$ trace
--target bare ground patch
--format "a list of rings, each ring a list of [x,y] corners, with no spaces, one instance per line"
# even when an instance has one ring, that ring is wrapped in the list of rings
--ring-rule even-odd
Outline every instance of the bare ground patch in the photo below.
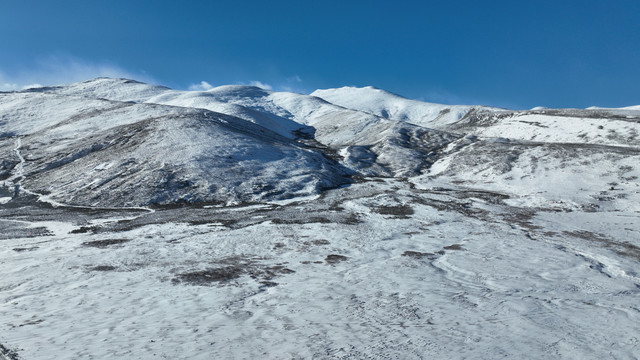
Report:
[[[331,244],[330,243],[328,240],[324,239],[318,239],[316,240],[304,242],[305,245],[322,246]]]
[[[81,226],[80,228],[74,229],[69,232],[71,234],[80,234],[92,232],[90,233],[96,233],[100,228],[100,226]]]
[[[248,277],[257,281],[264,285],[273,286],[278,285],[273,280],[280,276],[290,274],[295,272],[282,264],[268,265],[262,262],[263,258],[256,258],[235,256],[219,260],[215,266],[200,270],[186,272],[178,274],[170,281],[175,284],[182,284],[200,286],[227,285],[233,285],[236,281],[243,277]]]
[[[0,358],[10,360],[18,360],[20,359],[17,352],[16,351],[5,346],[1,344],[0,345]]]
[[[101,248],[106,248],[113,245],[119,245],[131,241],[130,239],[107,239],[103,240],[100,240],[84,242],[82,244],[83,246],[87,246]]]
[[[113,271],[117,269],[115,266],[107,265],[97,265],[99,266],[94,266],[89,269],[92,271],[97,271],[102,272],[109,271]]]
[[[14,248],[11,250],[18,252],[34,251],[40,248],[37,246],[33,246],[35,247],[23,248]]]
[[[348,257],[342,255],[334,254],[330,254],[325,258],[325,262],[328,264],[332,265],[348,260]]]
[[[438,255],[433,253],[427,252],[407,251],[405,251],[401,256],[413,258],[418,259],[426,258],[430,260],[431,260],[435,259]]]
[[[377,213],[383,215],[391,215],[400,218],[407,218],[415,213],[413,209],[410,205],[404,204],[403,205],[389,206],[379,206],[373,210]]]
[[[606,235],[584,230],[576,230],[574,231],[564,231],[564,234],[592,242],[611,250],[622,256],[629,257],[640,261],[640,247],[634,245],[627,242],[617,241],[607,238]]]

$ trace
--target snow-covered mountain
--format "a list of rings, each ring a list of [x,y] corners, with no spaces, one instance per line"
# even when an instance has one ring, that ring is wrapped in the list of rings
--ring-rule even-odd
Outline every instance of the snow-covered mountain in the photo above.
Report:
[[[181,91],[124,79],[100,78],[79,83],[0,93],[0,343],[0,359],[97,358],[190,358],[446,359],[529,358],[637,358],[640,284],[640,107],[512,110],[478,106],[433,104],[412,100],[371,87],[318,90],[308,95],[235,85],[221,86],[205,91]]]
[[[600,158],[619,164],[636,162],[640,139],[640,112],[632,108],[620,109],[555,110],[547,109],[516,111],[475,106],[450,106],[410,100],[373,87],[318,90],[311,95],[271,91],[249,86],[223,86],[204,91],[178,91],[125,79],[100,78],[86,82],[0,94],[0,145],[5,185],[20,187],[50,200],[66,204],[100,206],[138,206],[152,204],[215,202],[229,204],[316,195],[323,190],[349,183],[354,176],[415,177],[417,187],[429,185],[428,179],[448,174],[462,181],[485,181],[488,188],[508,188],[520,195],[541,193],[529,183],[519,183],[523,177],[533,181],[557,179],[572,183],[582,183],[587,166]],[[624,179],[640,175],[632,166],[624,175],[594,179],[583,188],[586,192],[575,206],[592,206],[590,198],[609,183],[628,184]],[[538,195],[550,201],[561,201],[550,190]],[[567,161],[575,161],[586,166],[576,166],[566,175]],[[546,159],[541,174],[536,159]]]

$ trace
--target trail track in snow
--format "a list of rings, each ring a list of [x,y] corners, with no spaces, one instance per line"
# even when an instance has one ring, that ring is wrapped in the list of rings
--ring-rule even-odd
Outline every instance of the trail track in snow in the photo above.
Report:
[[[15,148],[13,149],[20,162],[15,166],[14,171],[16,173],[6,180],[7,181],[11,182],[14,189],[13,197],[20,196],[20,191],[30,195],[36,196],[38,201],[45,203],[57,208],[57,207],[82,210],[116,211],[144,211],[153,214],[156,210],[149,207],[99,207],[83,206],[66,204],[50,199],[52,198],[48,195],[41,194],[30,190],[24,187],[21,183],[25,180],[24,167],[26,161],[20,150],[22,146],[22,140],[19,136],[15,141]],[[142,214],[128,217],[103,219],[99,222],[105,223],[134,220],[143,215]]]
[[[51,199],[50,196],[34,192],[25,188],[21,184],[25,177],[24,174],[24,164],[27,162],[20,152],[21,142],[21,138],[16,139],[16,147],[14,151],[21,162],[16,165],[17,173],[7,180],[11,181],[16,189],[16,196],[21,191],[31,195],[37,196],[38,201],[46,203],[56,207],[60,207],[91,210],[143,210],[152,213],[156,210],[146,207],[96,207],[72,205],[62,203]],[[16,183],[13,179],[19,179]]]

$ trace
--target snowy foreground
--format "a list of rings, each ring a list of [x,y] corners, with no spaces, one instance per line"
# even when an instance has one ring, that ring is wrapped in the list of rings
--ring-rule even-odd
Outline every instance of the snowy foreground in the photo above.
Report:
[[[0,342],[0,359],[446,359],[469,358],[636,359],[640,357],[640,113],[639,109],[535,110],[517,112],[483,107],[441,105],[416,102],[371,88],[321,90],[310,96],[265,91],[249,87],[223,87],[204,92],[182,92],[114,79],[99,80],[26,92],[0,93]]]

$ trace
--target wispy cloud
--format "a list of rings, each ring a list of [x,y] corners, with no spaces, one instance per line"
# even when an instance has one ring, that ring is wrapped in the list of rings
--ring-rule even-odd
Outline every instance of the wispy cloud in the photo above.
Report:
[[[0,91],[7,91],[20,90],[37,87],[42,87],[42,85],[37,83],[33,83],[29,84],[19,81],[17,79],[9,77],[0,72]]]
[[[309,93],[302,85],[303,81],[300,76],[294,74],[293,76],[271,79],[273,81],[265,82],[260,80],[242,81],[236,81],[235,84],[253,86],[272,91],[282,91],[304,93]],[[203,81],[202,83],[189,86],[189,90],[206,90],[209,85],[207,82]]]
[[[255,81],[249,81],[248,85],[258,87],[267,90],[273,90],[273,86],[272,86],[269,84],[264,83],[260,81]]]
[[[256,86],[265,89],[270,90],[291,92],[304,93],[308,93],[307,89],[303,88],[303,81],[300,76],[296,75],[292,75],[294,76],[285,77],[282,79],[267,83],[264,83],[260,81],[252,81],[248,82],[249,85]]]
[[[238,82],[235,84],[241,85],[245,85],[258,87],[267,90],[277,90],[279,91],[283,89],[280,87],[275,87],[267,83],[257,80],[248,81]],[[188,86],[188,90],[193,91],[206,91],[211,89],[214,87],[209,82],[205,81],[201,81],[200,83],[194,84]]]
[[[146,82],[155,83],[155,79],[143,72],[134,72],[128,71],[117,65],[109,62],[95,62],[81,59],[71,56],[52,55],[36,60],[32,65],[28,65],[17,69],[8,69],[0,64],[0,91],[4,91],[19,90],[30,87],[36,87],[44,85],[53,85],[69,83],[100,77],[117,77],[134,79]]]
[[[205,81],[202,81],[198,84],[193,84],[188,87],[189,90],[192,91],[206,91],[212,89],[213,87],[212,85]]]

